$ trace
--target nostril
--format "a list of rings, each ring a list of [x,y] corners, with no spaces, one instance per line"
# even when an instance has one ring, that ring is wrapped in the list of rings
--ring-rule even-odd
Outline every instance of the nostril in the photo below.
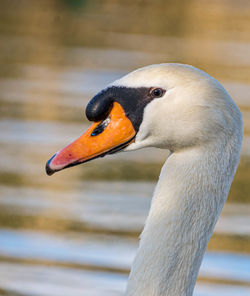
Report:
[[[110,121],[110,117],[107,118],[103,121],[95,128],[91,134],[91,136],[96,136],[102,133],[105,129],[109,123]]]
[[[104,128],[102,125],[98,125],[91,134],[91,136],[96,136],[101,133],[103,132]]]

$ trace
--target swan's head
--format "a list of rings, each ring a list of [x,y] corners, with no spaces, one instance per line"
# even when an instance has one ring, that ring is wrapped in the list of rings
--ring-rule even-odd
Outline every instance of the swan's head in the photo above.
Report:
[[[223,137],[229,137],[241,127],[241,116],[239,110],[220,83],[207,74],[191,66],[178,64],[160,64],[142,68],[132,72],[109,85],[95,96],[91,100],[87,106],[86,111],[87,118],[94,123],[80,138],[57,153],[49,160],[46,166],[47,173],[51,174],[62,169],[82,163],[101,156],[123,150],[130,151],[145,147],[155,147],[168,149],[174,151],[194,146],[206,145]]]

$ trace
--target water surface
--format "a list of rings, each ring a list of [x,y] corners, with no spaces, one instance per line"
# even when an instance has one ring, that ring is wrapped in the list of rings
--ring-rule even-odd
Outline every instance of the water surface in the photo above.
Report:
[[[151,198],[162,165],[168,154],[166,150],[148,149],[131,153],[121,153],[61,172],[49,178],[45,175],[44,168],[47,159],[56,151],[80,135],[89,125],[84,114],[84,108],[91,97],[109,83],[135,68],[153,63],[168,62],[189,63],[206,71],[222,82],[241,109],[244,121],[244,138],[241,163],[230,192],[229,198],[220,217],[202,264],[194,296],[240,296],[250,295],[250,159],[250,36],[250,6],[248,1],[184,1],[134,1],[69,1],[41,1],[33,2],[22,0],[18,1],[2,1],[0,13],[0,153],[0,295],[30,296],[79,295],[123,295],[128,275],[138,244],[138,239],[150,206]]]

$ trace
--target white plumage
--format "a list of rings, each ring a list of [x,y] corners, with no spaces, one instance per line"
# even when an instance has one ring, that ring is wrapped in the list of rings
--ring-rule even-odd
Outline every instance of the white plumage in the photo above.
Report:
[[[134,142],[124,150],[130,151],[145,147],[158,147],[172,151],[162,169],[153,197],[150,211],[142,234],[138,251],[132,267],[126,292],[126,296],[191,296],[193,291],[201,262],[208,243],[219,215],[226,200],[240,157],[242,137],[242,121],[240,111],[229,95],[219,82],[207,74],[191,66],[178,64],[160,64],[139,69],[114,82],[111,86],[142,87],[160,87],[167,90],[164,96],[154,100],[146,106],[142,122]]]

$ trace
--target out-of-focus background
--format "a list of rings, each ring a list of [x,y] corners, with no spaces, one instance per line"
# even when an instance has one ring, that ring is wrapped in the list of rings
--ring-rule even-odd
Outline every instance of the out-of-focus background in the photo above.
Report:
[[[88,125],[83,111],[90,98],[107,84],[136,68],[153,63],[168,62],[179,62],[191,64],[202,69],[223,83],[242,111],[245,125],[242,159],[231,189],[229,198],[217,225],[202,265],[195,291],[195,296],[240,296],[250,295],[250,2],[242,0],[212,0],[208,1],[192,0],[47,0],[38,1],[17,0],[0,0],[0,9],[0,200],[0,295],[34,296],[122,295],[126,284],[127,277],[138,243],[138,238],[150,205],[150,199],[162,165],[167,154],[164,150],[150,149],[132,153],[122,153],[102,159],[47,177],[44,170],[45,163],[52,154],[80,135]]]

